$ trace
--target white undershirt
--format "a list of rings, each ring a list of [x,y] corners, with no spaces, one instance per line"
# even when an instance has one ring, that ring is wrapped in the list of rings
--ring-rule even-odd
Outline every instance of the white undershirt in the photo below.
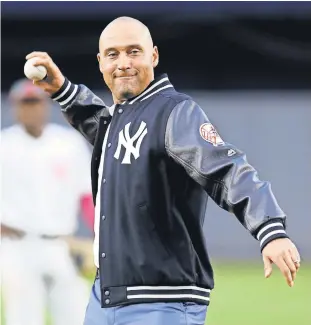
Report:
[[[101,197],[101,188],[104,166],[104,160],[107,143],[110,127],[111,124],[109,124],[103,142],[102,149],[98,171],[98,183],[96,199],[95,210],[94,231],[95,236],[94,241],[93,247],[94,259],[94,263],[97,268],[99,268],[99,235],[100,229],[99,229],[101,214],[100,216],[101,204],[100,205]],[[113,115],[115,107],[115,105],[111,105],[113,106],[109,107],[109,112],[111,116]]]

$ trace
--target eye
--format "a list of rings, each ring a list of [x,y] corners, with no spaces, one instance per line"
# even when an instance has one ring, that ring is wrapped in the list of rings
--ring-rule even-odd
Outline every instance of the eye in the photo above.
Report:
[[[116,55],[116,52],[110,52],[106,55],[110,58],[112,58],[116,57],[117,53]]]
[[[130,54],[136,55],[139,54],[140,51],[137,49],[132,49],[130,52]]]

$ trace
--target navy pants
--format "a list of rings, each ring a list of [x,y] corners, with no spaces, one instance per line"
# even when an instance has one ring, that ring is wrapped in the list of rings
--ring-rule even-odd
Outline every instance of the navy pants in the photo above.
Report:
[[[182,302],[178,303],[172,302],[146,303],[115,307],[105,308],[101,308],[100,303],[100,282],[97,277],[91,291],[91,294],[84,321],[84,325],[204,325],[207,311],[207,306],[189,302]]]

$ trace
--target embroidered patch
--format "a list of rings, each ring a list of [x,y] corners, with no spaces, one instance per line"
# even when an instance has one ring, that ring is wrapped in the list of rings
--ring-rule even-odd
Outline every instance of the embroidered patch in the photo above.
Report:
[[[224,142],[219,135],[214,127],[211,123],[205,123],[201,125],[199,131],[200,129],[200,134],[202,138],[208,142],[212,143],[215,146],[219,146],[224,144]]]
[[[133,136],[131,138],[129,131],[130,126],[131,122],[130,122],[124,126],[126,127],[119,132],[119,139],[118,146],[115,153],[114,158],[119,159],[121,151],[121,149],[122,145],[125,149],[125,154],[121,164],[131,164],[131,156],[133,155],[136,160],[140,155],[140,148],[143,140],[147,133],[147,127],[145,122],[141,121],[139,128]],[[134,142],[136,142],[136,145],[134,145]]]

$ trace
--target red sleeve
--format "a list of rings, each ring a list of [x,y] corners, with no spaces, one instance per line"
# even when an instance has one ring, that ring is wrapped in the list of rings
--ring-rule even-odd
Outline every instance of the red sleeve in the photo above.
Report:
[[[80,202],[81,206],[82,216],[87,225],[89,229],[93,231],[94,227],[94,219],[95,211],[92,196],[91,194],[87,194],[82,196]]]

